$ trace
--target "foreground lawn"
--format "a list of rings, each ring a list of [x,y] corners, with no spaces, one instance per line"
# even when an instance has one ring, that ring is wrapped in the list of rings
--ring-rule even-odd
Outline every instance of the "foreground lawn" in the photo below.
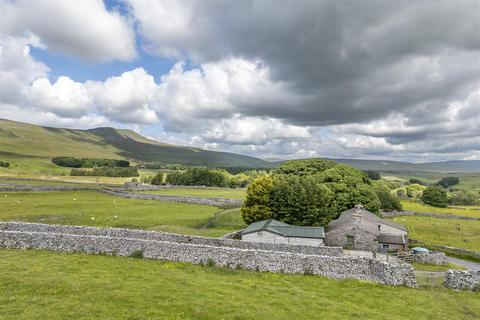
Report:
[[[10,250],[0,249],[0,318],[12,319],[472,319],[480,317],[480,292],[458,292],[441,288],[431,289],[414,289],[381,285],[351,280],[337,281],[315,276],[291,275],[261,273],[167,262],[120,257],[95,256],[28,250]]]
[[[170,231],[183,230],[183,233],[218,236],[229,232],[233,229],[225,226],[218,228],[209,222],[215,218],[215,214],[223,211],[218,208],[210,206],[190,204],[144,200],[125,199],[104,194],[93,191],[66,191],[62,192],[16,192],[0,193],[0,220],[5,221],[15,220],[44,223],[75,225],[138,228]]]
[[[210,197],[218,197],[231,198],[244,199],[245,195],[245,189],[218,188],[187,188],[174,188],[158,190],[150,191],[143,191],[142,193],[154,194],[169,195],[189,196]]]
[[[480,221],[470,220],[453,220],[437,218],[409,216],[393,217],[393,220],[408,227],[409,234],[409,238],[417,240],[423,241],[429,244],[434,244],[445,245],[469,250],[480,251]]]
[[[450,215],[456,215],[474,217],[480,218],[480,207],[473,206],[469,207],[469,206],[450,208],[441,208],[430,206],[425,204],[408,201],[401,201],[402,206],[405,211],[425,212],[432,213],[436,213]]]

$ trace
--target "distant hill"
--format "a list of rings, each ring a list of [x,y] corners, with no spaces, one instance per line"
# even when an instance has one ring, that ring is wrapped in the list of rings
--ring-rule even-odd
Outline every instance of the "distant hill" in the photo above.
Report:
[[[0,119],[0,156],[28,158],[51,158],[57,156],[90,157],[95,158],[114,158],[148,162],[156,162],[168,164],[198,165],[216,167],[257,167],[266,168],[275,167],[284,161],[277,159],[260,159],[253,157],[231,153],[205,150],[198,148],[167,144],[149,139],[131,130],[111,128],[107,127],[85,130],[45,127],[8,120]],[[461,160],[441,162],[417,163],[377,160],[345,159],[331,159],[338,162],[347,164],[363,170],[373,170],[385,172],[435,172],[440,171],[463,172],[480,172],[480,160]]]
[[[451,172],[480,172],[480,160],[460,160],[439,162],[414,163],[393,161],[377,160],[346,159],[331,159],[337,162],[344,163],[363,170],[372,170],[386,172],[396,172],[400,173],[417,172],[442,172],[446,171]]]
[[[140,161],[176,164],[230,167],[234,166],[257,167],[273,167],[272,163],[256,158],[232,153],[211,151],[190,147],[172,145],[159,142],[146,138],[131,130],[119,129],[105,127],[86,130],[69,129],[45,127],[24,123],[0,119],[0,156],[47,158],[58,156],[89,157],[96,158],[119,158]]]

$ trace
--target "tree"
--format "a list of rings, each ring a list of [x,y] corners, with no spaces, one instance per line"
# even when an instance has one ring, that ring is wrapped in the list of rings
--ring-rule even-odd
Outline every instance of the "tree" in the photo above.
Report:
[[[297,160],[287,161],[281,164],[278,168],[273,171],[273,174],[278,175],[284,174],[285,175],[289,175],[291,174],[299,176],[315,174],[321,172],[322,172],[335,166],[336,164],[335,162],[330,160],[316,159],[306,159],[304,160]]]
[[[426,204],[428,204],[437,207],[447,207],[448,203],[448,200],[447,193],[443,188],[436,186],[432,186],[427,188],[423,191],[423,194],[421,200]]]
[[[241,208],[242,219],[248,224],[252,223],[252,222],[270,219],[272,215],[271,200],[271,191],[274,185],[275,181],[274,177],[271,175],[265,175],[257,178],[248,186],[246,196]]]
[[[428,184],[424,182],[419,179],[414,178],[410,178],[412,179],[409,179],[409,182],[412,184],[417,184],[427,186]]]
[[[458,177],[445,177],[437,182],[437,183],[438,186],[442,186],[443,188],[447,188],[453,185],[455,185],[459,183],[460,181]]]
[[[247,188],[247,195],[242,207],[242,213],[246,223],[272,218],[296,225],[326,226],[329,221],[337,217],[341,212],[351,208],[358,204],[362,204],[367,210],[378,213],[381,206],[381,202],[371,186],[370,181],[362,171],[343,164],[331,166],[330,161],[322,164],[322,160],[315,159],[311,161],[300,160],[297,164],[290,161],[287,169],[275,170],[272,175],[255,179]],[[313,170],[318,167],[318,171]]]
[[[381,177],[380,173],[378,171],[368,170],[364,170],[365,175],[366,174],[369,179],[374,180],[379,180]]]
[[[383,186],[377,186],[374,190],[380,201],[381,205],[381,209],[384,211],[391,211],[395,210],[400,211],[402,208],[400,201],[396,195],[392,194],[392,192],[387,187]]]

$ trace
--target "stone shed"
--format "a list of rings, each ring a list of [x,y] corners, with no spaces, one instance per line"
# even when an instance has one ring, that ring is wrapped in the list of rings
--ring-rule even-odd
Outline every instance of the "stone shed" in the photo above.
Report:
[[[395,251],[402,251],[408,249],[408,234],[407,229],[403,226],[388,220],[383,219],[370,212],[365,209],[360,204],[353,208],[345,211],[335,220],[331,221],[328,225],[325,237],[326,244],[330,246],[340,246],[348,249],[372,251],[378,252]]]
[[[256,222],[249,225],[246,229],[242,231],[242,240],[246,241],[255,242],[296,245],[323,246],[325,236],[323,227],[313,227],[295,226],[271,219]]]

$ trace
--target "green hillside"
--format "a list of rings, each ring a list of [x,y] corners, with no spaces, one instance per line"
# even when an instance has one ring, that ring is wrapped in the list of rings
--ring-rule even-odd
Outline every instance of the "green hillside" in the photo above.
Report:
[[[49,159],[56,156],[88,157],[97,158],[118,158],[138,161],[182,164],[189,165],[224,166],[271,167],[271,163],[252,157],[230,153],[204,150],[197,148],[185,147],[166,144],[148,139],[131,130],[108,128],[98,128],[86,130],[68,129],[44,127],[7,120],[0,119],[0,158],[16,158]]]

